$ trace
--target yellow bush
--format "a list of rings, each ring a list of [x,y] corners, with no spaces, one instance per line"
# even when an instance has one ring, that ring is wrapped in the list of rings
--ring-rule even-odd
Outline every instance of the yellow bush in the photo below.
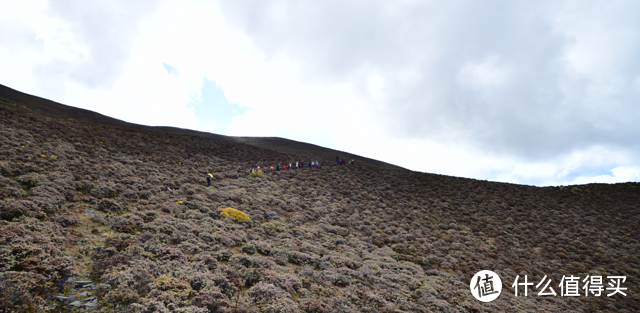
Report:
[[[232,208],[229,207],[222,210],[221,215],[227,215],[239,220],[250,220],[250,217],[242,211]]]
[[[259,171],[255,171],[251,173],[250,172],[250,177],[263,177],[263,171],[261,170],[257,170]]]

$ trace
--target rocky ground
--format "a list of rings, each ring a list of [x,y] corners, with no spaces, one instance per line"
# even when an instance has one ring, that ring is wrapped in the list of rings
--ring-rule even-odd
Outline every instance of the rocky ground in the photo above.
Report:
[[[540,188],[412,172],[407,170],[364,165],[336,166],[327,159],[321,168],[282,171],[250,179],[249,168],[265,167],[305,157],[244,144],[222,137],[206,137],[113,127],[45,115],[9,98],[0,100],[0,309],[9,312],[380,312],[630,312],[640,311],[639,266],[640,185],[635,183]],[[562,276],[625,275],[626,296],[537,296],[538,289],[531,287],[528,297],[514,295],[511,285],[518,274],[537,282],[547,275],[557,293]],[[503,293],[497,300],[485,304],[474,299],[468,287],[472,276],[481,269],[493,270],[503,279]],[[248,214],[251,220],[239,220],[219,213],[229,206]],[[212,187],[206,187],[205,173],[213,173]]]

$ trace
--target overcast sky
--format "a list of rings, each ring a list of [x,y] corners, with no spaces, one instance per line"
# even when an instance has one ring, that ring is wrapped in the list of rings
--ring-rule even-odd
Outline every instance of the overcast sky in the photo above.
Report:
[[[93,110],[126,121],[148,125],[174,126],[234,136],[278,136],[337,149],[396,164],[416,171],[541,186],[607,182],[640,181],[640,5],[640,1],[416,1],[408,0],[386,1],[239,1],[20,1],[0,1],[0,84],[69,105]]]

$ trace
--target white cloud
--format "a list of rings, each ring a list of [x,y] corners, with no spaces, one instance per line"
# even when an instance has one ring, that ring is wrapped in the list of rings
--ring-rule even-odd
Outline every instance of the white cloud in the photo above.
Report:
[[[640,181],[640,167],[618,167],[611,169],[611,174],[600,175],[591,177],[587,176],[580,176],[569,182],[565,185],[578,184],[586,184],[594,182],[605,183],[637,182]]]

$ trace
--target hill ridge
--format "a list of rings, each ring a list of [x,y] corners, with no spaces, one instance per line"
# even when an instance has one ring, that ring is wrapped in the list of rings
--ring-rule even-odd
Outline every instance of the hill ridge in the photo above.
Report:
[[[279,137],[240,137],[228,136],[176,127],[162,126],[149,126],[126,122],[89,110],[70,106],[36,96],[24,93],[0,84],[0,97],[17,102],[41,113],[60,118],[98,124],[139,130],[154,131],[176,134],[224,138],[251,145],[304,157],[316,159],[333,160],[337,155],[347,159],[354,159],[358,162],[362,162],[368,165],[386,168],[402,169],[402,167],[343,151],[327,148],[312,144]]]

